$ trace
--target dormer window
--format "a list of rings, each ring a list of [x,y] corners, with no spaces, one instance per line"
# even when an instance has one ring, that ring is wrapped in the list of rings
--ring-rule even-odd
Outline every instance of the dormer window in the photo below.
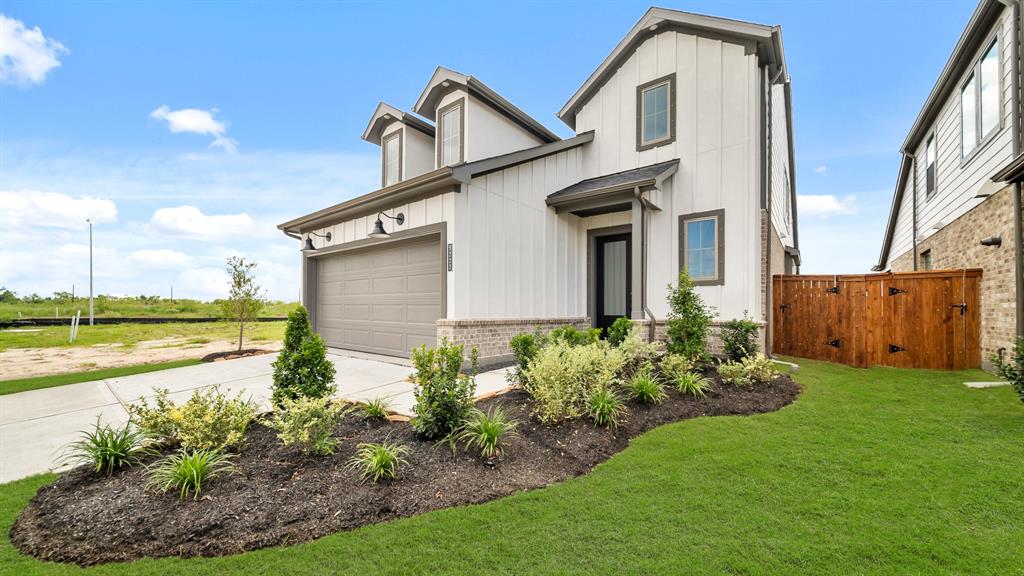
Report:
[[[675,99],[674,95],[675,73],[638,86],[637,91],[637,151],[644,150],[673,142],[675,138]]]
[[[439,124],[438,129],[438,166],[448,166],[460,163],[463,159],[464,141],[464,120],[463,113],[465,100],[461,98],[438,110],[437,115]]]
[[[383,162],[383,187],[390,186],[399,182],[402,176],[401,161],[402,135],[402,130],[397,131],[384,137],[382,144]]]

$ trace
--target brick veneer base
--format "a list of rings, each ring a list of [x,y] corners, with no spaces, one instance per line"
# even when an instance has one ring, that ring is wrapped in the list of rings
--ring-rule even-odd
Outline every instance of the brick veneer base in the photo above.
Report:
[[[531,332],[538,328],[544,332],[567,325],[571,325],[579,329],[586,329],[592,325],[588,317],[562,317],[556,318],[501,319],[442,319],[436,321],[438,342],[445,338],[454,343],[466,345],[467,350],[475,345],[479,354],[480,366],[492,366],[511,363],[513,358],[509,343],[512,337],[520,333]]]
[[[713,355],[720,356],[724,354],[724,346],[720,334],[722,327],[726,321],[713,321],[710,326],[708,345],[708,352]],[[662,319],[656,320],[655,331],[655,339],[661,341],[667,341],[667,322]],[[633,320],[633,324],[637,326],[645,340],[649,340],[649,332],[650,320],[645,319],[641,320]],[[765,322],[758,322],[759,328],[759,332],[758,336],[762,352],[764,351],[765,337]]]

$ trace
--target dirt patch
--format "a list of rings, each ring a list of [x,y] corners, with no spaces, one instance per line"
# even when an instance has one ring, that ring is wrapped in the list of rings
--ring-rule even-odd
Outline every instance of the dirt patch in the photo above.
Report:
[[[274,352],[272,350],[255,348],[237,350],[222,352],[217,352],[205,355],[201,359],[202,362],[216,362],[266,354]]]
[[[770,384],[746,388],[716,384],[706,398],[683,397],[672,389],[666,402],[656,406],[631,405],[628,419],[616,431],[595,427],[587,420],[570,421],[555,427],[544,426],[529,416],[529,398],[519,389],[478,403],[484,408],[501,403],[510,415],[521,422],[518,435],[509,442],[505,459],[492,466],[461,450],[454,454],[447,446],[418,440],[407,423],[368,424],[352,414],[335,431],[342,441],[336,454],[329,457],[304,456],[298,449],[282,447],[271,430],[259,424],[250,428],[236,474],[211,482],[200,500],[180,502],[175,495],[146,492],[141,467],[102,477],[80,467],[64,474],[53,484],[40,490],[11,529],[11,541],[23,552],[42,559],[86,565],[146,557],[226,555],[276,545],[307,541],[336,532],[452,506],[484,502],[521,491],[545,486],[585,473],[627,446],[630,439],[659,425],[698,416],[748,414],[775,411],[794,401],[801,388],[785,375]],[[380,484],[360,483],[356,472],[344,466],[359,442],[378,442],[387,438],[407,444],[412,450],[398,480]]]

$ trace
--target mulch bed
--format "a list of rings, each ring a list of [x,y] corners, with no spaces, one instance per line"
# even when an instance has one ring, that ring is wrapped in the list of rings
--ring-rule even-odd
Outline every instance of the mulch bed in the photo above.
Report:
[[[211,353],[201,358],[201,362],[215,362],[240,358],[259,355],[274,353],[274,350],[270,350],[255,348],[247,349]]]
[[[489,501],[524,490],[544,487],[587,472],[627,446],[630,439],[660,425],[698,416],[750,414],[775,411],[794,401],[802,389],[786,375],[769,384],[741,388],[716,383],[706,398],[683,397],[673,389],[664,403],[654,406],[631,405],[628,419],[616,430],[597,428],[588,420],[569,421],[554,427],[544,426],[529,416],[529,398],[519,389],[478,403],[482,409],[501,403],[509,416],[520,422],[517,436],[508,443],[505,459],[491,464],[461,450],[454,454],[447,446],[418,440],[406,422],[366,423],[353,413],[335,431],[342,441],[333,457],[304,456],[298,449],[282,446],[271,429],[254,424],[247,434],[245,449],[237,459],[238,473],[210,481],[199,500],[179,501],[177,495],[146,492],[140,466],[103,477],[81,467],[66,473],[35,496],[11,529],[11,541],[23,552],[42,559],[86,565],[151,557],[176,556],[182,557],[227,555],[270,546],[307,541],[332,533],[448,507]],[[387,438],[412,448],[399,479],[379,484],[360,483],[357,472],[345,466],[359,442],[379,442]]]

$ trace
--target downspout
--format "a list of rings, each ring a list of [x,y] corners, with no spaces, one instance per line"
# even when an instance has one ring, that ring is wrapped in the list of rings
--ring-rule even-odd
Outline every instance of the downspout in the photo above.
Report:
[[[647,279],[647,252],[646,223],[646,203],[643,198],[639,187],[634,187],[634,196],[639,200],[640,214],[640,244],[641,261],[640,265],[641,271],[639,281],[641,293],[640,294],[641,308],[643,312],[650,321],[649,326],[649,341],[654,343],[656,335],[656,319],[653,313],[647,306],[647,295],[646,291]]]
[[[912,177],[912,239],[913,261],[913,270],[918,271],[918,220],[917,213],[918,209],[917,194],[917,170],[916,155],[910,154],[911,163]]]
[[[1014,233],[1016,304],[1016,334],[1018,338],[1024,338],[1024,229],[1021,194],[1022,190],[1021,184],[1018,180],[1013,186]],[[1019,1],[1013,4],[1013,15],[1015,32],[1013,46],[1014,56],[1013,61],[1013,80],[1017,88],[1012,92],[1015,125],[1013,130],[1014,158],[1020,153],[1021,141],[1024,124],[1020,107],[1022,98],[1020,93],[1022,89],[1020,74],[1020,47],[1024,39],[1022,35],[1021,14]]]

